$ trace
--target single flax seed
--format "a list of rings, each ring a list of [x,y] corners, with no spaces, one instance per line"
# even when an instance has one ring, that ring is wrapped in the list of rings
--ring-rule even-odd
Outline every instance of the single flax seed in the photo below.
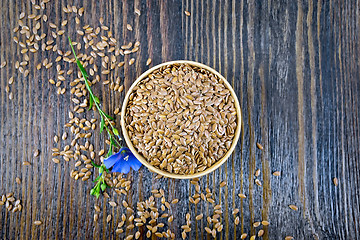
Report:
[[[37,220],[33,222],[35,223],[34,224],[38,226],[42,224],[42,221],[38,220]]]
[[[272,173],[274,174],[272,175],[276,176],[280,176],[281,175],[280,171],[276,171]]]
[[[257,147],[261,150],[263,150],[263,147],[260,143],[256,143]]]
[[[290,204],[289,207],[291,209],[295,211],[299,210],[298,209],[298,207],[294,205]]]

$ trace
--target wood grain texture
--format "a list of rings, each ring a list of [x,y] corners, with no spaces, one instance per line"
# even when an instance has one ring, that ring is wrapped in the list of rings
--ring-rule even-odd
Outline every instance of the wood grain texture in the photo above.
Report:
[[[152,66],[167,61],[183,59],[201,62],[217,70],[232,84],[239,99],[243,116],[242,135],[234,153],[220,169],[200,179],[202,190],[208,187],[214,191],[217,204],[221,204],[223,212],[221,220],[224,227],[216,239],[240,239],[241,233],[256,234],[261,227],[253,228],[253,222],[267,220],[271,224],[264,228],[264,239],[282,239],[289,235],[297,239],[360,239],[360,164],[360,128],[359,77],[360,1],[311,0],[307,1],[207,0],[159,1],[143,0],[75,1],[61,0],[48,3],[44,11],[49,17],[48,21],[59,25],[65,19],[73,20],[61,9],[68,4],[86,8],[81,24],[97,25],[101,16],[120,44],[138,39],[142,44],[135,63],[107,76],[110,80],[120,75],[126,91],[139,75],[147,69],[146,60],[152,57]],[[50,54],[46,52],[31,53],[30,75],[26,78],[15,69],[14,65],[21,55],[19,46],[12,41],[20,12],[36,13],[30,1],[2,0],[0,4],[0,62],[7,61],[6,67],[0,69],[0,195],[10,192],[22,200],[24,210],[13,214],[0,205],[0,239],[123,239],[125,234],[116,236],[115,229],[123,213],[130,215],[124,208],[111,208],[105,198],[96,199],[88,194],[93,182],[76,181],[69,176],[74,163],[64,162],[56,165],[51,160],[51,148],[55,145],[53,135],[61,135],[68,118],[67,113],[73,106],[69,90],[63,95],[56,95],[56,88],[48,83],[48,79],[56,77],[55,71],[36,70],[35,65]],[[138,172],[132,172],[125,176],[133,182],[130,194],[126,197],[110,192],[111,197],[118,202],[126,200],[133,206],[149,197],[151,189],[163,188],[168,199],[179,198],[180,202],[170,210],[176,220],[168,226],[180,239],[181,234],[180,226],[186,223],[185,214],[190,211],[192,223],[188,239],[211,239],[204,229],[208,224],[205,217],[214,214],[212,205],[202,201],[197,205],[190,204],[188,198],[196,192],[188,180],[158,179],[144,167]],[[99,84],[94,91],[100,97],[106,111],[111,113],[121,105],[124,93],[116,93]],[[91,138],[97,152],[104,146],[104,136],[97,133]],[[74,23],[64,27],[74,41],[81,41]],[[93,221],[94,203],[101,206],[102,212],[97,223]],[[6,89],[11,75],[16,79],[9,89],[15,97],[10,101]],[[65,37],[57,40],[58,48],[68,51],[68,44]],[[240,225],[234,226],[233,208],[239,208]],[[263,187],[256,186],[254,172],[261,168],[260,180]],[[74,64],[62,64],[62,69],[75,69]],[[204,220],[195,221],[195,214],[205,214]],[[41,149],[39,158],[32,157],[34,149]],[[298,206],[300,211],[290,210],[289,203]],[[336,177],[340,180],[336,188],[331,180]],[[108,224],[105,219],[109,213],[114,219]],[[133,25],[134,31],[127,31],[126,23]],[[273,171],[281,171],[281,177],[273,177]],[[246,193],[247,199],[239,199],[238,193]],[[32,223],[39,219],[44,223],[38,227]],[[141,17],[134,14],[135,7],[141,10]],[[263,152],[256,147],[257,141],[264,146]],[[219,185],[224,179],[228,184],[221,189]],[[31,166],[22,166],[23,161],[31,161]],[[20,185],[15,183],[16,176],[23,180]],[[88,112],[86,116],[98,117],[96,113]],[[50,35],[52,29],[45,27],[44,31]],[[135,234],[134,230],[126,230],[126,234]],[[147,230],[141,229],[143,240]],[[184,14],[185,9],[190,12],[190,17]]]

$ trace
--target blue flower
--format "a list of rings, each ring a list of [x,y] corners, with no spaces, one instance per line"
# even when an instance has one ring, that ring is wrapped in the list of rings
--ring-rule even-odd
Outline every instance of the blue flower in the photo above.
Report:
[[[107,158],[103,160],[103,163],[108,170],[112,167],[112,172],[117,172],[126,174],[130,171],[130,167],[131,168],[136,171],[140,168],[142,164],[141,163],[133,154],[127,147],[122,147],[119,151],[118,153],[114,154]]]

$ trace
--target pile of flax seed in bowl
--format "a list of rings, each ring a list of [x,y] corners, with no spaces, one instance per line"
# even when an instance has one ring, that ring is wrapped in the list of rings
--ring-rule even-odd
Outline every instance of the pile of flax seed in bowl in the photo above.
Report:
[[[134,147],[150,164],[159,169],[173,174],[186,175],[202,172],[209,168],[225,156],[232,144],[237,126],[237,113],[234,99],[230,91],[221,78],[205,69],[185,63],[178,63],[164,66],[155,70],[137,84],[129,96],[125,117],[126,130]]]

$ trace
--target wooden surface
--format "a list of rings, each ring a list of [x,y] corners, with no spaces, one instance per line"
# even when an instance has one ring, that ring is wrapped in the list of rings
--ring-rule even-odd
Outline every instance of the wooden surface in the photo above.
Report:
[[[234,154],[220,169],[200,180],[202,188],[208,187],[216,192],[216,203],[221,204],[223,211],[221,221],[224,226],[223,231],[217,234],[217,239],[240,239],[241,233],[255,234],[260,228],[253,228],[251,223],[265,219],[271,223],[265,229],[264,239],[282,239],[289,235],[297,239],[360,239],[359,139],[360,95],[359,73],[360,1],[262,1],[248,0],[218,1],[214,0],[198,1],[185,0],[181,1],[71,1],[61,0],[48,3],[44,11],[52,22],[58,24],[68,16],[61,9],[68,4],[86,8],[83,21],[93,25],[102,17],[120,43],[137,39],[142,43],[135,66],[120,70],[126,90],[146,68],[145,63],[148,57],[152,57],[152,66],[169,60],[186,59],[201,62],[217,70],[232,84],[239,99],[243,115],[242,135]],[[4,0],[0,2],[0,62],[7,61],[7,66],[0,70],[0,195],[11,192],[22,201],[22,212],[13,213],[0,206],[0,239],[123,239],[125,234],[116,237],[115,228],[124,210],[120,207],[114,210],[103,197],[98,200],[88,194],[93,182],[76,181],[69,176],[74,162],[55,164],[51,161],[51,149],[54,145],[53,136],[62,134],[72,102],[69,91],[62,95],[56,95],[56,88],[46,80],[56,75],[50,70],[35,71],[33,66],[47,55],[39,52],[32,56],[29,76],[25,78],[13,67],[20,54],[20,48],[12,40],[20,12],[34,12],[32,4],[27,1]],[[150,196],[150,189],[163,188],[169,199],[179,198],[180,202],[172,209],[175,219],[169,228],[181,238],[180,226],[186,223],[185,214],[190,211],[192,219],[190,239],[211,239],[204,230],[206,220],[195,222],[195,213],[211,214],[211,204],[201,201],[197,206],[189,204],[188,197],[196,192],[188,180],[155,179],[154,175],[143,167],[139,172],[131,172],[127,177],[133,181],[131,193],[126,199],[133,204]],[[114,94],[100,84],[96,91],[109,113],[120,106],[123,94]],[[92,138],[97,152],[103,145],[103,136],[96,133]],[[94,202],[101,206],[102,212],[97,223],[93,222]],[[234,208],[240,208],[240,224],[236,227],[231,213]],[[16,78],[10,88],[14,96],[10,101],[5,89],[11,76]],[[254,183],[254,171],[261,169],[260,180],[264,186],[260,187]],[[75,23],[65,26],[75,40]],[[120,202],[126,198],[109,191],[113,199]],[[124,23],[132,23],[134,32],[127,32]],[[40,157],[33,158],[34,149],[41,149]],[[114,220],[106,224],[106,214],[112,214]],[[248,196],[243,201],[236,195],[241,192]],[[298,205],[299,211],[290,210],[289,204]],[[68,51],[65,36],[60,46]],[[281,171],[281,177],[271,176],[272,171]],[[141,10],[140,18],[133,13],[135,7]],[[263,152],[256,148],[256,141],[264,146]],[[223,189],[218,186],[223,179],[228,183]],[[340,180],[336,188],[331,180],[336,177]],[[39,219],[44,223],[38,227],[32,223]],[[75,65],[64,64],[63,69],[75,68]],[[23,161],[30,161],[32,166],[22,166]],[[23,180],[20,185],[15,183],[16,176]],[[184,15],[186,9],[192,16]]]

